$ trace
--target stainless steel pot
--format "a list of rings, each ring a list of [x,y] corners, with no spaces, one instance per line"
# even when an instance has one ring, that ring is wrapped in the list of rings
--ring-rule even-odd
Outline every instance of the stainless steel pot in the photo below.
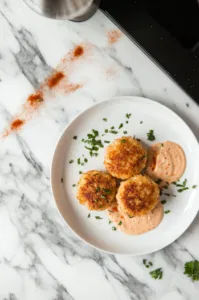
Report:
[[[100,0],[24,0],[25,3],[33,10],[37,13],[46,17],[56,19],[66,19],[74,21],[84,21],[90,18],[96,11],[99,6],[100,2]]]

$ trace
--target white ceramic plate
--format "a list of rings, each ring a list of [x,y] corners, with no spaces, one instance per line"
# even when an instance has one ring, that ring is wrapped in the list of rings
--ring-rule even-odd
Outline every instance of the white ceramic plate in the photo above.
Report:
[[[147,233],[136,236],[128,236],[118,230],[113,232],[112,226],[109,222],[106,212],[91,212],[91,218],[87,217],[89,212],[84,206],[80,205],[76,198],[76,187],[72,186],[78,182],[80,176],[79,171],[87,171],[93,169],[104,170],[103,162],[104,154],[104,148],[100,149],[98,157],[89,157],[89,151],[85,149],[85,145],[82,141],[93,128],[102,133],[113,125],[119,134],[107,134],[101,139],[112,141],[117,137],[124,135],[123,131],[127,130],[129,135],[135,136],[148,145],[153,144],[147,140],[147,132],[153,128],[156,139],[156,142],[163,142],[167,140],[173,141],[182,146],[185,152],[187,160],[187,167],[182,179],[188,178],[188,186],[192,186],[199,183],[199,171],[198,167],[199,157],[199,147],[196,139],[192,132],[182,119],[166,107],[148,99],[137,97],[120,97],[95,105],[78,116],[65,130],[58,143],[54,156],[51,175],[53,195],[59,210],[65,221],[77,235],[91,245],[99,249],[110,253],[138,255],[150,253],[160,249],[168,245],[178,238],[188,227],[191,223],[196,215],[199,208],[199,188],[193,189],[179,193],[173,184],[166,192],[177,197],[162,195],[161,200],[167,199],[164,209],[172,211],[168,214],[165,214],[162,222],[157,228]],[[83,156],[88,159],[88,163],[83,166],[77,164],[77,159]],[[126,113],[130,113],[131,117],[126,125]],[[94,216],[99,216],[103,218],[102,220],[96,220]],[[118,126],[123,122],[124,127],[118,130]],[[103,121],[103,118],[108,118],[107,122]],[[78,136],[77,140],[73,139],[73,136]],[[74,163],[68,163],[72,159]]]

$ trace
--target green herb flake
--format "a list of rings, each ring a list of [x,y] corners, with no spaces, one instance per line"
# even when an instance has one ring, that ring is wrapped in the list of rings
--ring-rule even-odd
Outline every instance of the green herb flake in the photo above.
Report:
[[[132,115],[127,113],[126,116],[127,119],[130,119],[131,116]]]
[[[119,129],[121,129],[123,127],[123,123],[121,123],[118,128]]]
[[[126,141],[127,140],[123,139],[122,138],[121,143],[125,143]]]
[[[164,195],[169,196],[171,195],[168,193],[163,193]]]
[[[114,130],[110,130],[109,132],[113,134],[117,134],[118,132]]]
[[[150,274],[152,278],[156,280],[156,279],[160,279],[158,280],[162,279],[163,275],[163,273],[162,268],[157,268],[159,269],[154,270],[149,273]]]
[[[193,189],[197,188],[197,185],[193,185],[192,188]]]
[[[77,136],[73,136],[73,139],[76,140],[77,140]]]
[[[149,130],[149,132],[147,134],[147,139],[150,141],[154,141],[155,140],[154,131],[155,130]]]
[[[163,205],[166,204],[167,201],[166,200],[162,200],[161,202]]]
[[[121,226],[122,225],[122,221],[119,221],[118,225]]]
[[[129,133],[127,131],[123,131],[124,135],[125,134]]]
[[[84,162],[87,163],[88,161],[88,159],[86,158],[84,158]]]
[[[108,133],[108,129],[105,129],[105,133]]]
[[[80,141],[85,142],[85,139],[81,138],[83,139]]]
[[[163,213],[167,214],[171,212],[170,210],[163,211],[165,212]]]
[[[79,157],[77,160],[78,165],[79,164],[81,164],[81,159]]]
[[[127,124],[130,122],[126,121],[126,125]]]
[[[161,143],[161,146],[164,147],[164,145],[165,144]]]
[[[109,220],[109,224],[113,223],[111,222],[113,221]]]
[[[103,121],[107,122],[107,118],[103,118]]]
[[[114,125],[113,127],[112,125],[110,129],[115,129]]]
[[[72,187],[75,187],[76,185],[77,184],[73,184]]]
[[[152,266],[153,266],[153,263],[150,261],[149,260],[149,265]]]
[[[82,171],[79,171],[79,174],[82,174]]]
[[[111,192],[111,190],[109,189],[103,189],[103,190],[106,194],[110,194]]]
[[[185,274],[189,277],[194,281],[198,281],[199,279],[199,261],[195,260],[194,261],[190,261],[185,263],[184,268],[184,274]]]
[[[70,164],[74,162],[74,160],[70,160],[69,162]]]
[[[188,187],[183,187],[185,188],[179,189],[176,191],[180,193],[182,192],[189,189]]]
[[[99,192],[100,191],[100,187],[97,187],[96,190],[96,192]]]
[[[95,216],[95,219],[99,220],[104,219],[99,216]]]
[[[145,259],[143,259],[143,264],[146,265],[147,260]]]
[[[110,141],[105,140],[104,143],[110,143]]]
[[[116,231],[116,227],[113,226],[112,229],[114,231]]]
[[[101,198],[106,199],[106,196],[105,195],[101,195]]]
[[[92,217],[91,216],[90,212],[87,217],[88,218]]]

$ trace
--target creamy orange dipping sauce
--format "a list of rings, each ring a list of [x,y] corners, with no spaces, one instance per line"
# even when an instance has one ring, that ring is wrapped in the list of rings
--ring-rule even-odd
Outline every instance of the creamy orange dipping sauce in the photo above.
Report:
[[[149,231],[153,229],[159,225],[163,218],[164,213],[163,206],[160,202],[159,202],[157,206],[149,213],[146,215],[139,217],[135,217],[131,218],[127,215],[117,209],[113,209],[112,211],[108,211],[108,215],[110,220],[116,225],[118,229],[127,234],[132,235],[138,235]]]
[[[183,174],[185,170],[186,166],[186,159],[185,154],[181,146],[173,142],[167,141],[163,143],[158,143],[152,146],[149,151],[148,156],[147,173],[150,177],[163,180],[163,181],[171,183],[177,181]]]

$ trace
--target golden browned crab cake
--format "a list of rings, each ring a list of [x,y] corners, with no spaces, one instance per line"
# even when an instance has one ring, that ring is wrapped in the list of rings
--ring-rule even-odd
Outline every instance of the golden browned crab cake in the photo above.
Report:
[[[81,204],[85,205],[90,210],[104,210],[110,207],[114,201],[116,201],[115,195],[116,193],[116,181],[111,175],[106,172],[94,170],[92,170],[82,174],[82,175],[79,181],[78,186],[77,197],[80,203]]]
[[[107,171],[113,176],[120,179],[127,179],[135,175],[139,174],[146,165],[147,157],[147,153],[141,143],[135,139],[129,136],[124,136],[114,140],[107,148],[105,154],[104,164]]]
[[[120,209],[131,217],[144,215],[150,212],[158,204],[159,200],[159,189],[157,184],[153,180],[146,176],[141,175],[137,175],[121,183],[116,196],[118,203]]]

